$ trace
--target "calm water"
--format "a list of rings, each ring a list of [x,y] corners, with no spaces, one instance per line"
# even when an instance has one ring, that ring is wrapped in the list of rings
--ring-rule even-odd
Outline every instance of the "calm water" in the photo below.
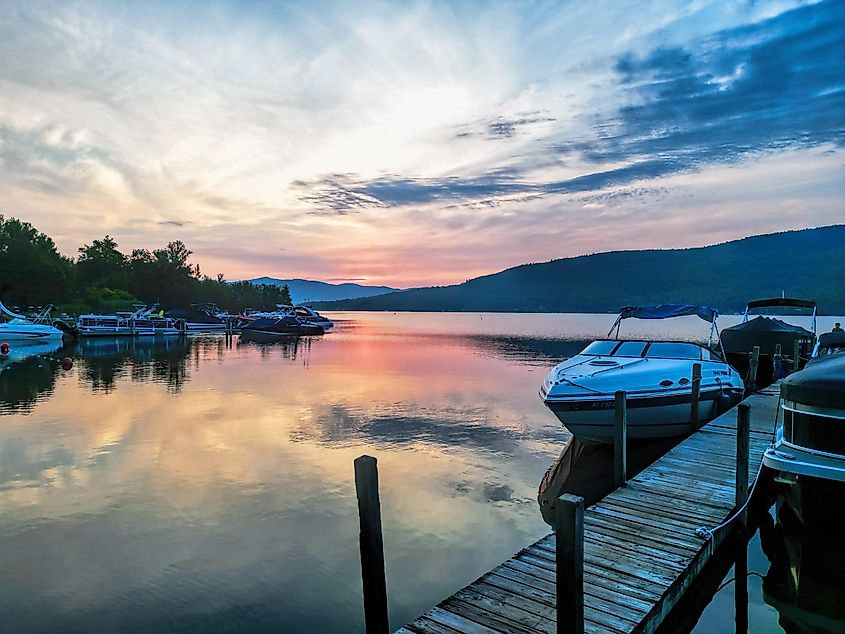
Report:
[[[612,315],[520,315],[341,313],[334,331],[324,337],[264,345],[212,336],[154,344],[120,339],[86,340],[59,350],[15,349],[0,371],[0,608],[4,631],[151,631],[155,630],[329,632],[361,631],[362,612],[352,460],[365,452],[379,458],[391,624],[399,626],[548,531],[537,502],[538,483],[570,438],[537,398],[537,389],[549,367],[610,327]],[[644,321],[622,329],[629,336],[669,335],[707,337],[706,323],[687,318],[659,324]],[[763,631],[777,631],[777,615],[752,589],[751,602],[762,610]],[[700,631],[724,631],[724,615],[704,613]],[[60,358],[73,356],[74,369],[62,371]]]

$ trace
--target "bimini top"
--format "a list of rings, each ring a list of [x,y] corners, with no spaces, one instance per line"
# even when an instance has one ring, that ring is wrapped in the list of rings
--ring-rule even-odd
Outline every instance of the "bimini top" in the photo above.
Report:
[[[757,308],[772,307],[793,307],[804,308],[812,310],[817,308],[817,304],[813,301],[794,298],[771,298],[767,299],[756,300],[748,302],[746,311]]]
[[[818,407],[838,409],[845,409],[845,354],[838,353],[816,359],[808,363],[804,369],[791,375],[781,383],[781,396],[784,400]]]
[[[641,306],[637,307],[631,306],[625,307],[620,311],[619,320],[630,318],[649,319],[660,319],[691,315],[695,315],[708,322],[714,322],[718,316],[718,312],[714,309],[705,306],[685,304],[661,304],[652,306]]]

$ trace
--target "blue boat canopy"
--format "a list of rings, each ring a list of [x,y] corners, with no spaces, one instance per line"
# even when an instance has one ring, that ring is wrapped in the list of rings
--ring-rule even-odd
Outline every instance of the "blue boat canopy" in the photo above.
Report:
[[[683,304],[662,304],[651,306],[631,306],[625,307],[620,311],[619,319],[635,318],[642,319],[660,319],[683,316],[695,315],[706,321],[713,323],[718,316],[718,312],[714,309],[709,307],[697,305]]]

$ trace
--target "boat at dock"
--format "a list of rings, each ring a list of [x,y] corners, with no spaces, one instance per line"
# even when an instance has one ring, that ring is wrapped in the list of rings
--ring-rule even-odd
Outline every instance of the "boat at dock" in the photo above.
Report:
[[[246,321],[241,322],[240,326],[242,335],[262,335],[266,338],[298,336],[322,335],[325,331],[322,327],[303,322],[292,314],[274,315],[262,316]]]
[[[333,328],[333,322],[312,308],[303,304],[292,306],[295,315],[302,321],[314,325],[321,327],[324,331]]]
[[[669,438],[688,434],[735,405],[744,395],[744,384],[739,373],[728,364],[713,345],[713,335],[718,333],[716,325],[717,311],[708,307],[689,305],[660,305],[624,308],[611,328],[607,339],[594,341],[579,354],[555,366],[546,377],[540,389],[540,398],[574,436],[584,443],[611,443],[614,435],[615,393],[622,390],[627,394],[628,438],[633,439]],[[711,324],[707,345],[690,341],[658,341],[618,339],[621,322],[627,318],[662,319],[695,315]],[[692,420],[693,368],[698,363],[701,368],[698,417]]]
[[[29,341],[62,340],[63,332],[49,323],[49,311],[53,306],[49,306],[34,317],[27,317],[9,310],[0,301],[0,341],[6,342],[13,341]]]
[[[220,309],[215,303],[195,303],[186,308],[169,310],[164,316],[172,319],[183,321],[185,331],[189,333],[198,332],[224,332],[233,318],[226,312]]]
[[[809,358],[816,340],[816,320],[818,309],[816,302],[810,300],[783,297],[749,301],[744,312],[741,323],[723,330],[720,339],[728,362],[746,377],[750,367],[750,359],[755,347],[759,347],[759,355],[756,381],[758,385],[767,385],[784,376],[783,359],[793,357],[797,343],[798,349],[798,364],[792,359],[791,367],[796,370],[803,366],[802,360]],[[809,319],[810,329],[768,315],[754,313],[772,311],[785,312],[797,312],[799,318]]]
[[[111,315],[101,314],[81,314],[76,323],[76,330],[79,336],[86,337],[106,336],[110,337],[121,336],[172,336],[183,334],[183,329],[180,322],[175,319],[166,317],[156,304],[150,305],[138,306],[134,312],[117,312]]]
[[[810,524],[829,513],[833,507],[845,505],[845,350],[815,357],[800,371],[790,375],[780,385],[783,421],[777,430],[775,443],[763,455],[763,464],[775,472],[775,479],[781,486],[785,500],[803,523]]]

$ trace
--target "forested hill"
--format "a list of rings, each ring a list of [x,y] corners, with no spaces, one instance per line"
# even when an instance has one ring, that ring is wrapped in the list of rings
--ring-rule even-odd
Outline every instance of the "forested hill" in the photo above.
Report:
[[[412,289],[373,297],[316,304],[320,309],[332,310],[547,312],[614,312],[626,305],[669,303],[693,303],[710,305],[724,313],[742,310],[749,299],[788,296],[817,300],[821,314],[845,314],[845,224],[826,227],[755,236],[703,248],[608,252],[519,266],[450,286]]]

